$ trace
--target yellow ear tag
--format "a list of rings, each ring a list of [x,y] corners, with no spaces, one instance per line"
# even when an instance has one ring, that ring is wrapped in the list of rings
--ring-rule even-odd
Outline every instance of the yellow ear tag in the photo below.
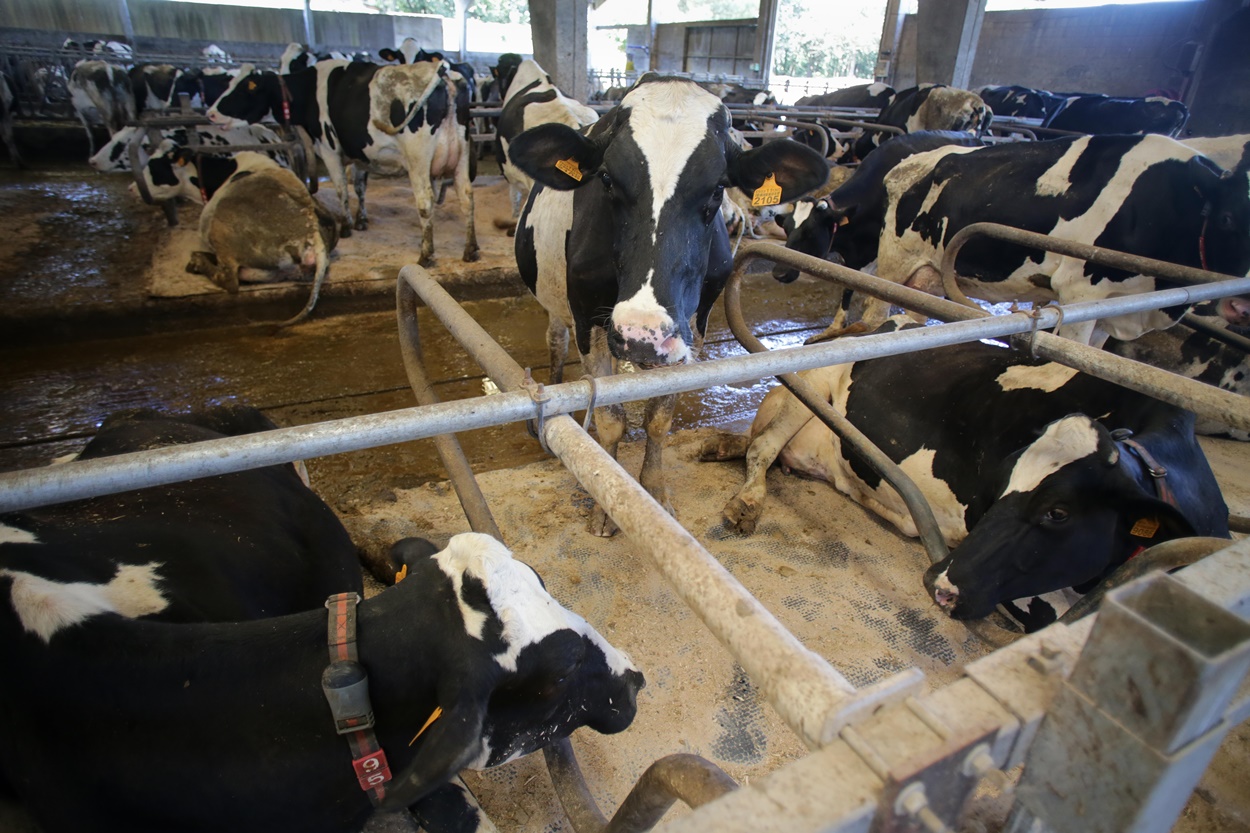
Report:
[[[1154,537],[1160,526],[1160,522],[1154,518],[1143,518],[1138,520],[1130,530],[1130,534],[1135,537],[1150,539]]]
[[[185,158],[178,158],[175,162],[176,165],[180,167],[186,166],[188,163]]]
[[[403,579],[407,577],[408,573],[408,565],[404,564],[400,570],[396,572],[395,577],[394,583],[396,584],[400,583]]]
[[[845,216],[838,221],[838,226],[846,226],[849,222],[849,217]]]
[[[442,708],[437,706],[425,723],[409,743],[410,747],[443,713]]]
[[[259,85],[254,81],[248,81],[247,85],[248,91],[255,91]]]
[[[782,189],[776,182],[774,174],[769,174],[761,185],[754,191],[751,203],[752,207],[762,207],[780,204]]]
[[[583,178],[583,174],[577,162],[574,158],[570,157],[570,159],[560,160],[555,163],[556,168],[572,178],[576,181],[580,182]]]

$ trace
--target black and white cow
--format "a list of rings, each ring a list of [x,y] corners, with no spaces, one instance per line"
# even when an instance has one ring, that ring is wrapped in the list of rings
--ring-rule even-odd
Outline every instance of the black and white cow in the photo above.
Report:
[[[1072,587],[1082,591],[1146,546],[1173,538],[1197,535],[1228,537],[1228,509],[1195,435],[1193,414],[1055,363],[1037,363],[1007,348],[974,342],[925,351],[923,362],[908,354],[812,370],[799,374],[908,474],[925,496],[951,552],[926,574],[939,605],[957,619],[986,617],[998,604]],[[767,469],[777,459],[786,468],[832,483],[836,489],[914,538],[918,533],[908,509],[891,486],[843,446],[840,440],[784,387],[767,394],[747,437],[720,438],[706,444],[703,459],[747,458],[747,484],[725,505],[725,519],[735,531],[752,533],[764,508]],[[1158,465],[1168,469],[1161,482],[1147,470]],[[884,330],[900,327],[900,319],[890,319]]]
[[[819,94],[802,97],[795,102],[795,106],[818,107],[838,107],[882,110],[891,102],[895,95],[895,90],[887,84],[879,83],[870,83],[857,85]]]
[[[293,465],[282,465],[138,490],[0,516],[0,575],[12,580],[11,592],[25,596],[24,630],[46,639],[88,614],[106,610],[168,622],[233,621],[283,615],[312,608],[332,593],[363,590],[356,550],[335,514],[307,485]],[[221,407],[186,416],[147,411],[122,412],[108,417],[76,459],[88,460],[269,430],[278,427],[254,408]],[[81,607],[75,611],[66,606],[81,587]],[[14,614],[8,598],[0,607]]]
[[[0,72],[0,141],[4,146],[12,162],[19,167],[26,167],[24,162],[19,152],[14,133],[14,119],[17,99],[14,87],[8,75]]]
[[[1250,155],[1250,134],[1236,134],[1220,137],[1188,137],[1177,140],[1210,159],[1227,172],[1236,168],[1241,159]]]
[[[235,126],[206,125],[196,128],[196,134],[201,144],[210,149],[225,147],[232,145],[267,144],[279,144],[283,140],[263,124]],[[127,126],[113,136],[89,161],[90,166],[101,172],[130,171],[128,147],[139,128]],[[167,128],[160,131],[162,139],[184,147],[189,145],[187,128]],[[145,131],[141,141],[140,159],[144,163],[154,151]],[[193,200],[197,195],[182,194]],[[285,164],[287,160],[283,153],[280,160]]]
[[[525,60],[509,74],[501,115],[496,128],[496,157],[509,184],[512,203],[512,215],[509,233],[514,232],[521,208],[526,203],[534,182],[508,159],[507,150],[512,140],[525,131],[541,124],[554,123],[564,124],[574,129],[580,129],[597,121],[598,115],[594,110],[565,95],[558,89],[549,75],[534,60]]]
[[[190,105],[194,108],[210,108],[225,91],[238,71],[215,65],[202,68],[185,69],[175,83],[174,96],[179,96],[184,93],[188,95]]]
[[[105,40],[93,40],[76,41],[72,39],[66,39],[63,43],[61,48],[67,51],[100,55],[128,62],[133,59],[133,50],[128,44],[119,41]]]
[[[154,569],[137,576],[95,575],[69,586],[23,568],[0,569],[0,658],[7,670],[0,682],[0,711],[25,716],[0,735],[0,776],[48,833],[193,829],[322,833],[359,829],[374,809],[362,786],[375,758],[349,750],[347,737],[339,736],[321,684],[328,665],[327,610],[318,609],[274,619],[226,624],[172,624],[131,618],[117,584],[155,588]],[[632,722],[643,678],[633,664],[584,621],[547,595],[537,574],[491,537],[470,533],[454,537],[444,551],[431,555],[427,542],[406,538],[392,552],[407,567],[404,580],[357,605],[356,647],[367,676],[376,740],[386,758],[383,809],[403,809],[429,796],[462,769],[495,766],[538,749],[584,725],[606,734],[622,731]],[[291,573],[280,573],[278,583],[296,580]]]
[[[236,174],[244,171],[267,170],[281,166],[278,161],[258,152],[241,152],[230,154],[197,153],[195,149],[179,144],[172,140],[164,140],[153,155],[144,164],[141,175],[152,198],[157,201],[184,199],[194,203],[205,204],[211,199],[220,187]],[[131,191],[138,197],[138,188],[132,184]]]
[[[353,830],[372,812],[360,789],[342,738],[336,737],[319,683],[326,664],[326,596],[342,592],[363,594],[355,550],[331,510],[304,487],[291,467],[272,467],[0,518],[0,654],[14,672],[0,681],[0,708],[56,709],[80,699],[85,727],[100,708],[114,717],[87,741],[67,732],[18,729],[0,740],[0,788],[20,798],[46,831],[208,828]],[[391,559],[408,573],[402,585],[361,606],[358,632],[361,661],[370,672],[379,736],[397,775],[386,798],[395,808],[407,804],[429,829],[466,829],[428,824],[451,810],[465,819],[464,794],[439,788],[462,764],[493,765],[567,735],[582,724],[613,733],[631,722],[642,674],[587,624],[547,596],[535,574],[485,535],[460,535],[441,553],[421,539],[407,539],[392,548]],[[149,415],[109,420],[83,457],[115,454],[275,428],[252,409],[224,409],[190,420]],[[29,769],[31,761],[74,758],[71,769],[96,773],[71,800],[60,800],[59,774]],[[148,754],[160,759],[160,788],[150,794]],[[232,625],[190,624],[271,617],[304,610],[315,613]],[[205,764],[213,777],[187,781],[184,774]],[[445,714],[416,732],[438,706]],[[55,674],[34,673],[52,663]]]
[[[613,110],[581,132],[562,124],[545,124],[519,135],[508,148],[511,162],[536,181],[516,233],[516,255],[522,278],[549,314],[548,342],[552,356],[551,380],[561,381],[570,326],[586,372],[598,376],[611,374],[614,357],[647,368],[692,361],[696,334],[704,333],[708,314],[731,272],[730,244],[720,212],[726,187],[735,186],[753,194],[767,182],[776,184],[773,198],[784,203],[824,183],[829,169],[816,152],[785,139],[745,152],[730,139],[729,113],[719,99],[689,80],[644,76]],[[676,398],[668,397],[648,403],[648,442],[640,483],[662,504],[669,507],[661,457]],[[614,456],[625,428],[624,409],[614,405],[595,410],[599,442]],[[590,525],[595,534],[611,535],[615,528],[599,508]]]
[[[1189,316],[1179,324],[1166,330],[1151,332],[1131,341],[1108,340],[1104,347],[1110,352],[1167,370],[1250,398],[1250,355],[1245,350],[1228,344],[1202,331],[1189,328]],[[1216,420],[1199,417],[1195,429],[1198,434],[1227,436],[1240,441],[1250,441],[1250,433],[1231,427]],[[1229,330],[1227,322],[1220,316],[1215,301],[1196,305],[1191,314],[1199,323],[1213,329]]]
[[[967,132],[979,138],[990,125],[993,114],[976,93],[944,85],[922,84],[896,93],[888,105],[883,108],[875,122],[900,128],[909,133],[923,130]],[[876,131],[866,131],[853,145],[854,158],[862,161],[892,135]]]
[[[977,93],[996,116],[1005,116],[1038,119],[1044,119],[1065,102],[1065,98],[1045,90],[1035,89],[1017,85],[989,86],[980,88]]]
[[[95,143],[89,120],[89,114],[94,113],[96,117],[109,131],[110,136],[114,135],[135,118],[135,101],[130,79],[125,70],[103,61],[93,60],[83,60],[74,67],[69,80],[69,89],[73,107],[87,134],[91,156],[95,155]]]
[[[1178,135],[1190,116],[1188,110],[1182,102],[1159,96],[1143,98],[1116,98],[1100,95],[1069,96],[1045,118],[1043,127],[1098,135],[1107,134],[1160,134],[1174,137]]]
[[[135,112],[140,115],[146,110],[159,110],[170,107],[177,90],[177,83],[184,71],[170,64],[137,64],[128,71],[135,100]]]
[[[939,266],[950,238],[971,223],[989,221],[1065,239],[1236,276],[1250,275],[1250,157],[1227,175],[1193,150],[1164,136],[1080,136],[1043,142],[1013,143],[980,149],[948,147],[907,158],[885,177],[889,203],[879,249],[878,274],[883,278],[941,293]],[[979,237],[961,249],[955,268],[964,292],[987,301],[1079,302],[1139,293],[1171,285],[1166,281]],[[1184,309],[1129,314],[1062,327],[1063,335],[1098,346],[1109,335],[1126,341],[1176,322]],[[1250,298],[1225,299],[1219,313],[1234,326],[1250,323]],[[884,319],[884,304],[876,303],[874,317],[864,314],[870,327]]]
[[[425,266],[433,262],[433,178],[453,177],[466,225],[465,261],[476,261],[480,256],[475,232],[467,130],[468,104],[465,100],[463,123],[458,118],[459,99],[465,80],[458,74],[430,61],[389,67],[358,62],[328,61],[289,75],[258,71],[245,63],[227,91],[207,113],[213,124],[227,124],[237,120],[254,123],[271,114],[279,123],[295,125],[306,132],[326,167],[349,222],[343,223],[343,236],[350,235],[352,226],[345,168],[347,162],[377,163],[397,162],[407,170],[418,212],[418,225],[422,238],[419,262]],[[364,198],[368,172],[360,164],[355,177],[357,200],[354,228],[365,229],[368,222]]]

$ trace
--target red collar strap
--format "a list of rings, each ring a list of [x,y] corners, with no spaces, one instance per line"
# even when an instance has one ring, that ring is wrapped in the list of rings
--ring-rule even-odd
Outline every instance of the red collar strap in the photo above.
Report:
[[[283,75],[278,74],[278,78],[282,97],[282,104],[283,124],[286,128],[290,126],[291,108],[291,97]]]
[[[387,759],[373,731],[374,715],[369,697],[367,673],[359,662],[356,641],[356,607],[361,599],[357,593],[331,595],[325,604],[330,612],[328,623],[328,637],[330,664],[322,674],[322,687],[335,721],[336,733],[345,736],[351,751],[353,767],[362,790],[368,793],[375,807],[385,796],[385,785],[392,778]]]

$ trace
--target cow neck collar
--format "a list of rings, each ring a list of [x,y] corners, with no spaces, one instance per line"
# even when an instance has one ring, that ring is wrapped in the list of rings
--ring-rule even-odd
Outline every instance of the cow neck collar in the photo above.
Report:
[[[336,732],[346,737],[352,756],[352,764],[360,786],[369,796],[372,803],[377,807],[385,797],[387,784],[392,778],[387,758],[374,733],[374,713],[369,699],[367,675],[359,662],[356,640],[357,607],[361,597],[354,592],[329,596],[325,604],[329,611],[328,624],[328,640],[330,664],[322,675],[322,687],[335,721]]]
[[[1205,240],[1212,206],[1209,201],[1204,206],[1202,212],[1203,221],[1198,242],[1201,268],[1205,271],[1210,271],[1207,262]]]
[[[1167,482],[1167,471],[1142,444],[1132,439],[1132,431],[1128,429],[1116,429],[1110,433],[1122,455],[1137,461],[1154,486],[1155,496],[1176,509],[1177,503],[1174,493]],[[1150,517],[1137,520],[1129,532],[1132,537],[1142,539],[1153,539],[1159,527],[1159,520]],[[1146,544],[1138,544],[1125,560],[1131,560],[1148,548]]]
[[[292,98],[285,79],[284,75],[278,72],[277,76],[280,89],[282,121],[284,127],[290,128]]]

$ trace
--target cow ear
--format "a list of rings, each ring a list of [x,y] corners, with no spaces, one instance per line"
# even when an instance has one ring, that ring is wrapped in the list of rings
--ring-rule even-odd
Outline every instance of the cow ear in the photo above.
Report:
[[[412,805],[448,781],[469,764],[481,753],[485,706],[485,702],[463,701],[443,712],[436,711],[421,733],[422,740],[415,759],[388,785],[385,797],[380,805],[381,809],[395,811]]]
[[[1211,160],[1204,156],[1196,155],[1189,160],[1188,165],[1189,172],[1193,179],[1197,191],[1205,200],[1210,201],[1216,197],[1221,179],[1225,174]]]
[[[730,181],[749,195],[753,195],[771,175],[781,190],[779,202],[789,202],[825,184],[829,175],[829,166],[816,151],[792,140],[783,139],[772,141],[752,150],[736,154],[730,162],[728,172]]]
[[[597,144],[577,131],[563,124],[549,123],[525,131],[510,143],[507,153],[510,161],[528,175],[545,186],[560,190],[571,190],[587,183],[590,179],[590,173],[598,168],[602,160],[602,151]]]
[[[415,537],[408,537],[393,544],[389,552],[389,561],[394,574],[394,582],[397,583],[440,551],[439,547],[426,539]]]
[[[386,61],[398,61],[402,63],[402,55],[393,49],[384,48],[378,51],[379,57]]]

